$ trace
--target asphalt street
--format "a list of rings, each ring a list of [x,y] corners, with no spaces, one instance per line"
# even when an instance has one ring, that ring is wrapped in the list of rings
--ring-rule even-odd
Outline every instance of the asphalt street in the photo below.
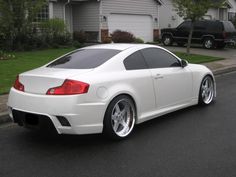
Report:
[[[42,134],[39,132],[33,132],[11,124],[0,126],[0,176],[3,177],[236,177],[236,72],[233,73],[217,76],[217,99],[212,105],[205,107],[194,106],[147,122],[137,126],[132,134],[127,140],[121,141],[109,141],[101,135],[74,136],[64,135]]]

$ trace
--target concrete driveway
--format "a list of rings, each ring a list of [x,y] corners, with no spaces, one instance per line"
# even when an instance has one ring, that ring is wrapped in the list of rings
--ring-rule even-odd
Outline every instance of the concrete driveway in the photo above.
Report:
[[[223,49],[216,49],[212,50],[204,49],[198,46],[195,46],[191,48],[190,51],[193,54],[198,54],[210,56],[217,57],[221,57],[227,59],[235,59],[236,61],[236,49],[231,49],[227,48]],[[186,52],[186,47],[170,46],[166,46],[160,45],[163,47],[171,51],[176,52]]]

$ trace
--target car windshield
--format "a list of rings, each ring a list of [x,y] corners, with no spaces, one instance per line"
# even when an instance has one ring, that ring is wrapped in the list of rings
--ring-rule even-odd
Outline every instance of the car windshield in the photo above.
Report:
[[[90,69],[95,68],[101,65],[120,52],[122,52],[120,50],[106,49],[80,49],[82,50],[78,50],[60,58],[57,60],[47,65],[47,67],[56,68],[75,69]]]

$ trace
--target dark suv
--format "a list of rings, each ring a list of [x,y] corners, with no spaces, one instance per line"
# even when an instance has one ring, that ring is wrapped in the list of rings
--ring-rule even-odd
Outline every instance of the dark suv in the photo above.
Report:
[[[211,49],[216,47],[219,48],[224,48],[226,44],[230,43],[235,45],[236,43],[236,31],[233,25],[230,21],[206,20],[202,20],[194,23],[194,29],[192,39],[192,43],[195,43],[202,44],[204,48]],[[184,22],[180,24],[177,28],[170,28],[162,29],[161,31],[162,41],[164,45],[169,46],[173,44],[173,42],[175,42],[180,46],[182,46],[186,44],[188,40],[189,30],[190,32],[191,21],[184,21]]]

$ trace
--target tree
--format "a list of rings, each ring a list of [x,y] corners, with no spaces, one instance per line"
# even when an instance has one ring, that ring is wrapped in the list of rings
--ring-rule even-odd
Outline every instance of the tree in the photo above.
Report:
[[[21,40],[33,30],[32,25],[35,18],[38,13],[41,9],[47,2],[47,0],[0,0],[0,45],[1,49],[3,47],[9,49],[14,49],[14,45],[21,45]]]
[[[220,7],[224,1],[220,0],[215,1],[211,0],[173,0],[173,3],[178,15],[186,20],[190,20],[191,22],[190,30],[188,38],[187,48],[187,52],[189,55],[190,51],[190,47],[192,38],[194,23],[198,20],[202,19],[203,17],[211,7]]]

